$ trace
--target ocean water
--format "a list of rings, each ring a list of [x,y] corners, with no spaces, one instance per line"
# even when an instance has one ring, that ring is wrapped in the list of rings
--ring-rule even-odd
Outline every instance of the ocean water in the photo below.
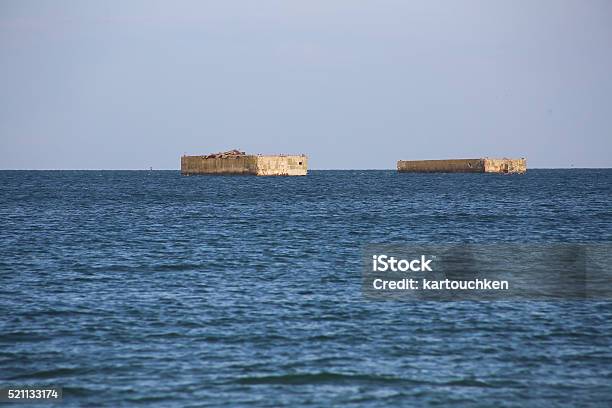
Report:
[[[55,384],[64,388],[63,406],[260,406],[496,406],[612,406],[612,302],[599,301],[523,302],[407,302],[366,300],[361,293],[360,250],[367,244],[550,242],[595,243],[612,241],[612,170],[531,170],[524,176],[469,174],[398,174],[393,171],[313,171],[306,177],[183,177],[175,171],[0,171],[0,385]]]

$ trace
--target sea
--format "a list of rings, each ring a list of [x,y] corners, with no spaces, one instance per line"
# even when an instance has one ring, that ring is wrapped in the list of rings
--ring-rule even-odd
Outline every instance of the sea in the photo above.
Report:
[[[363,247],[374,244],[449,244],[560,243],[595,244],[612,242],[612,169],[532,170],[523,175],[471,174],[399,174],[394,171],[310,171],[307,177],[183,176],[177,171],[0,171],[0,387],[61,386],[63,400],[52,406],[77,407],[235,407],[429,406],[504,407],[612,407],[612,302],[607,300],[509,301],[405,301],[368,299],[362,292],[361,257]]]

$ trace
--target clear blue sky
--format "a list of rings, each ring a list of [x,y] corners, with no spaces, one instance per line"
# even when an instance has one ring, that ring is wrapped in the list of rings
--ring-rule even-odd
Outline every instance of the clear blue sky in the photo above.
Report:
[[[311,168],[394,168],[396,160],[493,156],[527,156],[530,167],[612,167],[612,2],[583,0],[435,1],[382,0],[362,1],[306,0],[294,1],[54,1],[0,0],[0,169],[178,169],[181,153],[197,154],[237,148],[255,153],[308,153]]]

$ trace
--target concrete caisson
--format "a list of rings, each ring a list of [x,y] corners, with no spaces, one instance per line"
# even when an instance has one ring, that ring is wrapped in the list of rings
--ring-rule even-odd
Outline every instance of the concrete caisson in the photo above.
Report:
[[[525,173],[527,169],[526,164],[526,159],[522,158],[518,159],[510,159],[504,158],[500,159],[486,158],[478,159],[460,159],[438,160],[427,160],[407,161],[401,160],[397,162],[397,171],[402,172],[459,173]]]
[[[181,174],[186,175],[246,175],[269,176],[303,176],[307,174],[307,156],[303,155],[249,155],[235,150],[233,151],[202,156],[181,156]]]

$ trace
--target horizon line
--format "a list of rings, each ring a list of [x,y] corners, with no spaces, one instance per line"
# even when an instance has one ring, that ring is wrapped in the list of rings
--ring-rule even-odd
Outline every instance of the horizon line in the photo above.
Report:
[[[160,168],[156,169],[152,168],[147,169],[145,168],[67,168],[43,168],[39,169],[17,168],[0,168],[0,171],[176,171],[180,172],[180,168]],[[397,168],[315,168],[313,169],[308,169],[308,171],[397,171]],[[612,169],[612,167],[531,167],[526,170],[582,170],[586,169],[595,170],[607,170]]]

